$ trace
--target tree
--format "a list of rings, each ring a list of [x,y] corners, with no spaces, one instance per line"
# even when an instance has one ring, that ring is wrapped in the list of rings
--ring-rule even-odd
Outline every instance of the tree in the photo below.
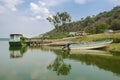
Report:
[[[65,25],[65,24],[70,22],[71,21],[71,17],[67,12],[63,12],[61,13],[57,12],[57,14],[52,16],[53,17],[48,17],[47,20],[54,25],[57,30],[59,26],[61,26]]]
[[[114,31],[115,30],[120,30],[120,20],[118,19],[114,19],[113,21],[112,19],[111,26]]]
[[[120,9],[120,6],[117,6],[113,8],[113,10],[117,10]]]
[[[94,32],[97,33],[102,33],[106,30],[110,28],[110,24],[109,26],[108,24],[99,22],[100,23],[96,23],[94,26]]]

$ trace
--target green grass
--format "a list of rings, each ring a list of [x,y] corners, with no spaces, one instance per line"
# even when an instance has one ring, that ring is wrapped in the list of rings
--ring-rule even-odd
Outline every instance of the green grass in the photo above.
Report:
[[[95,41],[106,40],[110,39],[108,40],[113,40],[113,43],[108,45],[107,49],[106,47],[106,51],[107,51],[115,55],[117,54],[118,55],[119,54],[120,56],[120,33],[114,33],[110,34],[106,33],[108,34],[103,33],[102,34],[98,34],[88,35],[81,37],[77,37],[71,38],[63,39],[65,42],[65,40],[79,43],[90,42]]]
[[[113,44],[109,44],[109,45],[106,49],[107,51],[114,55],[118,55],[117,56],[119,55],[120,57],[120,43],[111,43]]]
[[[81,37],[79,37],[71,39],[71,41],[82,42],[80,43],[85,42],[97,41],[102,40],[107,40],[108,39],[113,40],[114,43],[116,43],[120,42],[120,33],[108,34],[102,33],[104,34],[98,34],[88,35]]]
[[[66,37],[67,35],[67,33],[63,33],[62,32],[58,33],[52,33],[49,35],[53,38],[51,39],[52,38],[48,39],[45,39],[52,42],[57,42],[66,41],[75,43],[79,43],[90,42],[104,40],[113,40],[113,43],[108,45],[108,48],[107,46],[106,51],[110,52],[111,53],[116,55],[117,53],[117,56],[120,52],[120,33],[113,33],[109,34],[109,33],[96,34],[83,36],[70,37]]]
[[[111,45],[110,43],[107,50],[119,50],[120,52],[120,43],[112,43]]]
[[[62,32],[52,31],[44,35],[49,36],[49,39],[60,39],[65,37],[69,34],[66,32]]]

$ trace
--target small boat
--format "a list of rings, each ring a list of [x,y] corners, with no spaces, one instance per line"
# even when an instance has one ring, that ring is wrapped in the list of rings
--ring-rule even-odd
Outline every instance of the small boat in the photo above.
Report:
[[[9,45],[12,46],[21,46],[26,45],[26,42],[23,40],[20,39],[24,36],[21,34],[10,34],[10,38]]]
[[[105,47],[109,44],[113,42],[113,40],[102,40],[104,41],[99,41],[86,43],[80,44],[70,44],[69,47],[70,50],[74,49],[78,50],[76,49],[83,50],[95,49],[104,48]]]

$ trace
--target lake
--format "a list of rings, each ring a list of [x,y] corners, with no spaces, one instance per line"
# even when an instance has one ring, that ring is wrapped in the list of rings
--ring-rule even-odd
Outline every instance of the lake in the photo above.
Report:
[[[120,56],[117,56],[109,54],[106,51],[105,55],[86,54],[90,52],[84,52],[78,51],[73,53],[82,53],[80,54],[71,54],[70,52],[66,51],[61,51],[61,49],[54,48],[48,47],[9,47],[8,41],[0,41],[0,80],[120,80]],[[104,54],[102,53],[101,53],[97,52],[97,54]],[[92,53],[91,51],[90,53]],[[93,53],[95,53],[94,51]]]

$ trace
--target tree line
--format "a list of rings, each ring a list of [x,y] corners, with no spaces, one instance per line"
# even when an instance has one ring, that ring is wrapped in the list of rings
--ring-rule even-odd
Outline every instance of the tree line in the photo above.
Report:
[[[88,16],[85,18],[81,18],[81,20],[77,21],[75,21],[71,22],[71,17],[69,13],[65,12],[57,12],[56,15],[51,16],[47,18],[47,19],[50,23],[54,25],[55,29],[49,32],[49,33],[53,32],[51,33],[58,32],[67,32],[67,33],[75,31],[85,31],[85,32],[93,34],[102,33],[106,30],[109,29],[116,30],[120,30],[120,6],[118,6],[114,7],[111,11],[106,11],[102,12],[97,15]]]

